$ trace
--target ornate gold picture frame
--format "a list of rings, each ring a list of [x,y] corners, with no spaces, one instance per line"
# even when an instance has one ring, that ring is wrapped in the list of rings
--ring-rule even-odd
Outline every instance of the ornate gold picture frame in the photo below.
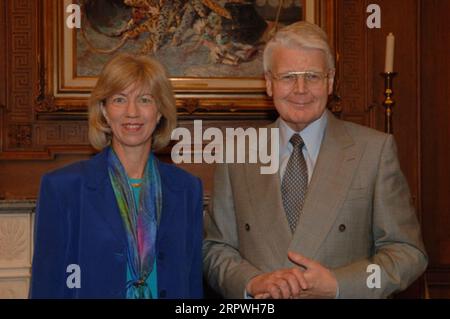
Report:
[[[37,112],[68,111],[85,111],[87,98],[96,81],[98,73],[105,61],[118,52],[130,52],[154,55],[167,67],[177,98],[177,103],[188,108],[199,108],[199,104],[205,103],[205,99],[217,106],[218,101],[233,99],[233,107],[264,104],[265,88],[262,71],[262,51],[264,40],[273,29],[285,24],[287,17],[283,20],[283,11],[292,13],[292,8],[298,9],[298,20],[305,19],[314,23],[318,18],[318,2],[314,0],[277,1],[260,0],[245,2],[233,0],[200,0],[195,3],[203,3],[205,15],[198,11],[192,12],[191,1],[174,1],[181,4],[179,8],[166,8],[162,5],[155,7],[139,7],[138,4],[147,1],[119,0],[64,0],[60,1],[44,0],[42,4],[41,24],[43,28],[42,47],[39,53],[39,64],[41,76]],[[69,28],[66,22],[73,12],[67,9],[70,4],[77,4],[81,9],[81,28]],[[164,38],[158,30],[164,10],[169,11],[165,25],[167,34],[164,45],[154,39]],[[184,29],[180,27],[189,13],[194,17]],[[105,13],[98,10],[105,10],[111,14],[111,19],[105,18]],[[213,23],[220,24],[220,30],[216,31]],[[190,57],[192,62],[182,62]],[[109,10],[105,9],[105,4],[109,4]],[[148,1],[148,3],[158,3],[158,1]],[[236,31],[237,26],[242,28]]]

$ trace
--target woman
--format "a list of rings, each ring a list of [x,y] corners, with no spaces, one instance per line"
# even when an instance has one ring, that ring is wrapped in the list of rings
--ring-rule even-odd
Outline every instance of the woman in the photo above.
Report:
[[[42,180],[36,216],[36,235],[32,273],[31,298],[202,298],[202,268],[201,255],[202,233],[202,186],[199,179],[174,166],[158,161],[153,152],[167,145],[176,123],[176,111],[173,91],[162,66],[152,58],[122,54],[115,57],[106,64],[91,95],[89,106],[89,136],[92,146],[102,151],[90,160],[76,163],[45,175]]]

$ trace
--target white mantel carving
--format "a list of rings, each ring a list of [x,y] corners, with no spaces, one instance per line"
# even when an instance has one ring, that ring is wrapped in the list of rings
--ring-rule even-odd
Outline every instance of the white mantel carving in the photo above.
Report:
[[[0,299],[9,298],[27,298],[28,294],[31,272],[31,266],[33,250],[33,232],[35,201],[25,200],[0,200]]]

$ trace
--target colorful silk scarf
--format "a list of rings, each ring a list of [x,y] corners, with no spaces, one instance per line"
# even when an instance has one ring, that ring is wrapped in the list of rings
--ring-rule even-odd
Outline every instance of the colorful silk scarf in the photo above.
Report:
[[[151,152],[149,157],[142,180],[142,184],[139,202],[139,207],[136,207],[133,191],[124,168],[117,156],[111,147],[108,156],[108,165],[109,175],[118,205],[121,216],[123,220],[127,237],[127,257],[128,268],[131,272],[131,279],[127,283],[127,298],[131,299],[140,298],[152,298],[150,289],[145,282],[153,269],[155,257],[157,229],[161,213],[162,201],[161,181],[155,157]]]

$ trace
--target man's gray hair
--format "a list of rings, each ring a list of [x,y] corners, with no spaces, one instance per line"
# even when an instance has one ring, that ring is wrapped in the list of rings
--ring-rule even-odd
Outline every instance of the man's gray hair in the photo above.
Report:
[[[327,66],[330,70],[335,69],[335,60],[328,42],[328,38],[324,30],[315,24],[304,21],[300,21],[287,26],[279,30],[267,43],[264,50],[263,59],[264,71],[267,72],[271,70],[273,48],[280,46],[293,49],[317,49],[324,52],[326,59]]]

